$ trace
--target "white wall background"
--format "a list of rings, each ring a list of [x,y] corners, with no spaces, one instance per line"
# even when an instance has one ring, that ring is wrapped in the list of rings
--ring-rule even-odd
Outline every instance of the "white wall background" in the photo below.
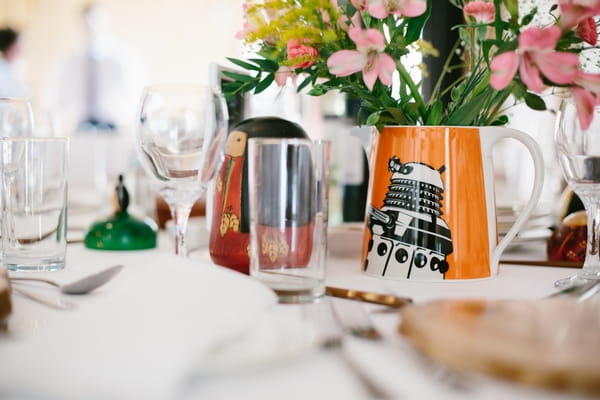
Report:
[[[225,62],[225,56],[239,56],[241,52],[241,42],[233,37],[242,25],[242,0],[98,0],[110,16],[113,33],[137,53],[146,67],[148,78],[151,82],[170,81],[204,81],[208,74],[208,65],[210,61]],[[23,59],[25,80],[35,98],[40,98],[52,83],[61,58],[80,45],[84,37],[80,17],[81,9],[90,0],[0,0],[0,26],[11,25],[23,32]]]

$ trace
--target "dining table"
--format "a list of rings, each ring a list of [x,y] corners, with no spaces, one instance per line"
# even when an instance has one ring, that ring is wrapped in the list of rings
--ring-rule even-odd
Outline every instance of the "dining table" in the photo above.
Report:
[[[213,264],[206,246],[194,249],[188,258],[174,256],[172,238],[167,231],[160,231],[157,249],[135,251],[105,251],[88,249],[80,242],[68,244],[66,267],[61,271],[12,274],[44,277],[65,283],[115,264],[123,265],[122,271],[108,283],[85,295],[64,295],[54,287],[37,283],[17,284],[24,290],[50,297],[60,296],[71,306],[66,309],[55,309],[13,292],[13,309],[0,332],[0,399],[62,400],[67,399],[361,399],[377,398],[408,399],[569,399],[587,398],[581,394],[533,387],[476,373],[455,372],[424,357],[398,330],[403,310],[374,304],[325,296],[312,304],[279,304],[273,291],[251,277]],[[501,264],[499,274],[495,278],[452,282],[418,282],[383,279],[364,274],[357,251],[340,251],[328,255],[326,285],[413,298],[415,304],[447,299],[539,299],[554,293],[553,281],[574,274],[573,268]],[[358,337],[343,331],[336,345],[328,341],[323,326],[331,323],[319,316],[322,311],[334,308],[341,303],[348,307],[357,307],[378,333],[378,339]],[[544,242],[537,242],[512,250],[515,258],[544,256]],[[372,391],[374,385],[384,392],[384,397]]]

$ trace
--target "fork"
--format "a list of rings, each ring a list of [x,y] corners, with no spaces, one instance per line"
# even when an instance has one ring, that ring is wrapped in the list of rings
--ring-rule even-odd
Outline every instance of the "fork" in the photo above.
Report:
[[[337,300],[333,302],[332,308],[335,316],[341,326],[345,332],[357,338],[373,341],[381,341],[385,340],[374,325],[371,316],[362,303],[353,302],[346,300]],[[457,391],[466,392],[470,390],[470,386],[467,377],[460,373],[442,364],[438,363],[415,351],[415,357],[418,362],[436,382],[448,387]]]
[[[384,388],[378,383],[354,360],[348,354],[345,344],[344,332],[337,319],[334,312],[331,300],[329,298],[325,298],[317,303],[303,305],[303,309],[304,315],[310,323],[314,325],[317,331],[321,348],[332,352],[342,360],[349,371],[353,373],[357,380],[372,399],[385,400],[391,400],[395,398]]]

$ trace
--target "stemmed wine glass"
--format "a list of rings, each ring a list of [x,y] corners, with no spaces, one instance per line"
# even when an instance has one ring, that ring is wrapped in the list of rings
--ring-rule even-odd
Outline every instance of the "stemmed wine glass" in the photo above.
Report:
[[[188,256],[185,244],[185,233],[190,212],[193,205],[206,190],[210,181],[214,178],[220,165],[227,133],[227,107],[223,96],[218,89],[207,86],[179,84],[181,85],[156,85],[145,88],[143,92],[137,122],[137,147],[140,160],[149,175],[153,177],[158,190],[170,208],[175,228],[175,254],[182,256]]]
[[[33,119],[32,108],[29,100],[25,98],[7,97],[0,97],[0,137],[19,137],[32,136],[33,130]]]
[[[584,130],[580,126],[575,105],[572,99],[566,97],[561,104],[555,135],[555,141],[558,149],[557,153],[566,181],[581,200],[585,207],[587,216],[587,245],[585,261],[582,270],[570,277],[556,281],[555,286],[559,288],[565,288],[600,279],[600,107],[594,107],[594,118],[589,128]]]

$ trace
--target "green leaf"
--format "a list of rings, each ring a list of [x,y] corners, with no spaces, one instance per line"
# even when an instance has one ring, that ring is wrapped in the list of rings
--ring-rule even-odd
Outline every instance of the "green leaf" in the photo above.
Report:
[[[235,92],[239,90],[241,87],[243,85],[238,82],[225,82],[222,86],[222,88],[225,93],[230,92]]]
[[[484,59],[488,65],[490,61],[489,58],[489,53],[491,48],[493,44],[491,41],[483,41],[481,47],[484,58]]]
[[[442,117],[443,107],[442,102],[438,100],[433,105],[430,109],[428,114],[427,116],[426,125],[439,125],[441,121]]]
[[[533,93],[529,92],[528,91],[525,95],[525,101],[528,107],[532,109],[541,111],[546,110],[546,105],[544,100],[539,96]]]
[[[253,62],[258,65],[266,72],[276,72],[279,68],[279,64],[276,62],[271,60],[265,59],[250,59],[249,61]]]
[[[466,81],[463,81],[462,83],[457,86],[454,87],[451,91],[451,100],[454,101],[458,101],[462,96],[464,92],[466,85]]]
[[[275,73],[269,73],[263,80],[257,84],[254,93],[258,94],[262,92],[268,88],[274,80],[275,75],[273,74]]]
[[[484,103],[488,98],[484,93],[478,96],[477,96],[457,109],[449,116],[446,122],[447,125],[462,126],[470,126],[480,112],[482,107]]]
[[[459,31],[459,35],[460,39],[464,42],[469,46],[472,47],[471,39],[469,34],[467,30],[463,28],[460,28]]]
[[[412,119],[413,121],[417,121],[419,119],[420,115],[419,110],[419,106],[418,104],[414,102],[409,102],[411,103],[406,104],[405,109],[408,117]]]
[[[371,26],[371,22],[372,18],[369,13],[362,13],[362,17],[363,23],[364,23],[366,28],[368,28]],[[351,15],[353,14],[349,14],[347,15]]]
[[[520,25],[522,26],[529,25],[532,21],[535,16],[538,12],[538,8],[536,7],[534,7],[531,11],[531,12],[524,16],[521,21]]]
[[[427,8],[426,12],[419,16],[410,18],[407,25],[406,38],[406,43],[408,44],[413,42],[421,38],[423,28],[425,24],[428,20],[431,14],[433,0],[427,0]]]
[[[307,86],[313,81],[313,77],[314,76],[310,75],[302,81],[297,88],[297,92],[299,92]]]
[[[309,95],[314,96],[320,96],[326,93],[327,93],[327,89],[322,85],[314,85],[308,93]]]
[[[476,85],[474,89],[472,91],[472,96],[476,96],[482,93],[487,89],[491,88],[489,85],[490,72],[486,72],[478,75],[479,81]]]
[[[226,59],[230,61],[230,62],[243,68],[249,70],[260,71],[259,67],[255,65],[238,59],[232,58],[227,57]]]
[[[389,123],[394,124],[411,125],[415,122],[409,119],[406,115],[401,108],[395,107],[388,107],[385,109],[387,113],[389,113],[391,117]]]
[[[376,125],[376,124],[379,119],[380,112],[375,112],[371,114],[370,114],[366,120],[366,125]]]
[[[243,92],[248,92],[255,88],[259,81],[258,79],[253,79],[252,81],[246,82],[241,86],[240,91]]]
[[[245,74],[232,72],[228,71],[222,71],[223,75],[232,79],[239,82],[247,82],[251,81],[256,78]]]
[[[504,5],[509,13],[513,19],[517,20],[518,18],[518,12],[519,12],[518,8],[519,4],[518,0],[503,0]]]
[[[507,115],[501,115],[491,123],[491,125],[496,126],[502,126],[506,125],[509,121],[509,119]]]

